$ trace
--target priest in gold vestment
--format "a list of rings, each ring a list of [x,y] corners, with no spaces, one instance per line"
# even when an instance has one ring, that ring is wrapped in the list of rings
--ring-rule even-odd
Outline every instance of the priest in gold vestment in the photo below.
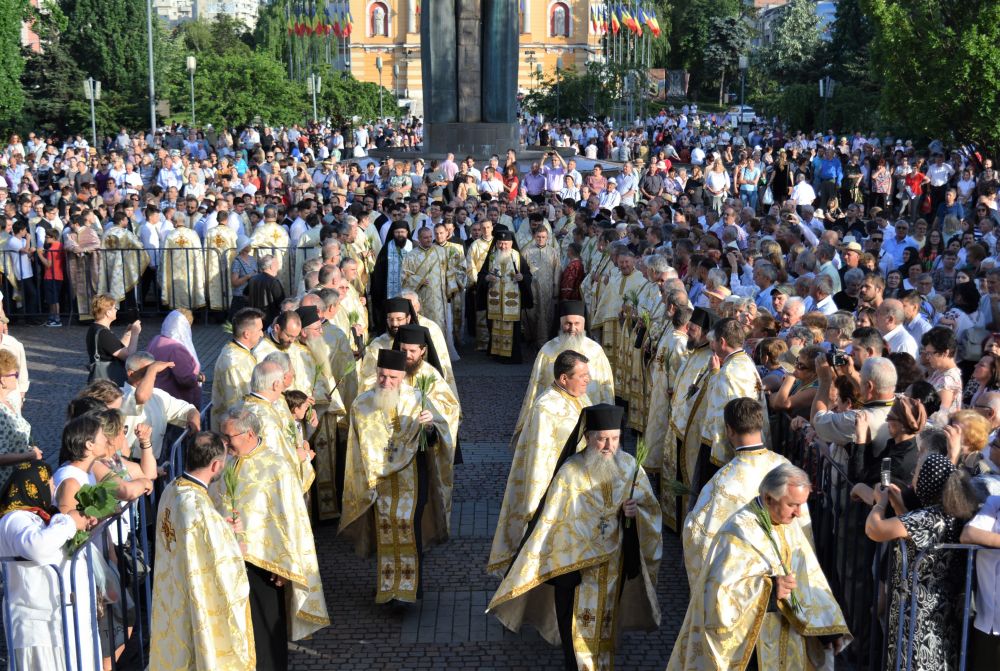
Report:
[[[489,347],[489,334],[485,308],[478,307],[476,299],[478,284],[488,253],[493,245],[493,222],[487,218],[481,221],[482,236],[476,239],[470,244],[466,253],[465,265],[467,276],[467,291],[470,295],[466,302],[470,312],[467,316],[468,321],[474,320],[474,326],[475,342],[477,351],[487,351]]]
[[[301,640],[330,624],[313,536],[298,474],[278,450],[261,442],[260,435],[261,427],[256,417],[245,409],[234,408],[226,412],[220,420],[222,437],[230,453],[230,459],[237,481],[235,497],[232,501],[222,480],[210,485],[209,490],[216,509],[226,517],[237,511],[243,526],[244,557],[250,588],[250,605],[258,669],[288,669],[288,640]]]
[[[98,281],[98,292],[111,294],[116,300],[121,301],[136,287],[150,262],[149,254],[145,250],[141,241],[127,228],[128,222],[127,218],[114,225],[105,232],[101,246],[105,251],[102,256],[103,264]]]
[[[263,339],[263,312],[254,308],[243,308],[234,315],[232,321],[233,339],[223,347],[215,362],[213,376],[211,426],[214,431],[219,431],[219,419],[225,411],[240,403],[249,390],[251,374],[258,361],[257,349]]]
[[[733,459],[719,470],[701,490],[695,503],[685,519],[681,533],[689,585],[693,585],[719,528],[742,506],[751,501],[765,475],[779,465],[790,463],[786,458],[768,449],[763,443],[763,429],[766,416],[762,407],[756,399],[738,398],[728,402],[724,410],[727,438],[735,451]],[[800,523],[808,525],[808,509],[803,507]]]
[[[502,229],[495,232],[493,245],[480,272],[477,292],[477,309],[486,309],[489,332],[489,354],[506,363],[520,363],[522,359],[521,344],[521,310],[533,308],[530,270],[524,262],[515,246],[513,235],[509,230]]]
[[[225,446],[216,434],[201,432],[189,438],[185,447],[185,472],[166,487],[159,502],[156,527],[156,561],[154,571],[149,671],[172,671],[178,669],[201,671],[254,671],[257,667],[249,600],[250,590],[243,555],[234,530],[215,508],[208,492],[208,485],[222,476],[225,459]]]
[[[590,380],[587,357],[572,350],[565,350],[556,357],[552,372],[554,380],[550,387],[539,395],[529,412],[514,448],[514,454],[486,571],[493,573],[504,574],[520,544],[528,523],[535,513],[554,474],[557,459],[583,408],[592,405],[586,393]]]
[[[354,542],[357,553],[363,557],[376,550],[376,603],[388,603],[395,607],[414,602],[422,596],[422,568],[424,547],[448,540],[453,479],[453,445],[447,424],[436,408],[415,389],[405,383],[406,354],[399,351],[384,349],[378,352],[378,378],[376,388],[362,394],[356,399],[351,411],[345,474],[344,501],[340,530]]]
[[[612,269],[605,277],[593,312],[595,326],[602,327],[602,345],[612,363],[617,365],[618,348],[622,344],[626,297],[638,294],[647,282],[642,273],[636,271],[636,256],[626,245],[619,243],[614,246],[617,250],[617,267]],[[616,393],[620,396],[622,391],[618,389],[616,377]]]
[[[184,216],[175,216],[175,229],[168,234],[163,243],[164,251],[161,256],[159,268],[162,303],[172,309],[185,308],[192,310],[200,309],[206,306],[205,286],[205,254],[198,234],[185,226]]]
[[[550,244],[548,231],[541,227],[535,231],[532,242],[523,249],[523,258],[530,268],[532,280],[533,307],[525,311],[524,322],[524,337],[527,342],[540,348],[549,340],[553,329],[553,319],[559,294],[559,283],[561,272],[561,266],[558,248]]]
[[[662,548],[660,509],[647,477],[633,457],[618,449],[623,410],[618,406],[601,405],[585,408],[579,424],[570,435],[558,461],[556,474],[507,573],[490,602],[489,609],[509,630],[518,631],[525,622],[534,626],[549,643],[562,645],[565,669],[592,671],[613,669],[619,631],[630,629],[652,630],[659,626],[660,616],[655,587]],[[576,454],[581,434],[586,437],[587,448]]]
[[[552,377],[553,365],[560,353],[571,349],[587,357],[590,381],[587,387],[587,395],[591,402],[614,404],[614,388],[610,363],[600,344],[586,336],[585,323],[585,309],[582,301],[564,301],[559,305],[560,333],[540,349],[534,362],[511,442],[512,449],[516,446],[519,434],[537,397],[546,391],[554,381]]]
[[[448,297],[455,295],[458,290],[457,279],[449,262],[447,251],[443,248],[433,244],[433,230],[429,228],[421,228],[417,234],[417,244],[409,254],[404,258],[402,266],[402,288],[414,291],[420,298],[423,312],[425,316],[443,327],[451,324],[451,314]],[[443,329],[446,339],[451,337],[451,327]]]
[[[359,394],[374,388],[377,376],[377,359],[378,351],[382,349],[391,349],[393,340],[399,327],[411,323],[417,323],[418,317],[411,301],[401,296],[388,299],[384,302],[384,310],[386,331],[369,342],[365,349],[358,366],[358,390]]]
[[[666,670],[793,671],[834,668],[833,656],[852,640],[843,615],[798,518],[805,507],[811,489],[807,473],[785,463],[768,472],[758,488],[759,496],[737,510],[719,529],[692,589],[688,609]],[[771,531],[766,531],[761,521],[770,523]]]
[[[250,241],[258,260],[266,255],[273,255],[278,261],[279,265],[278,278],[288,295],[294,294],[297,288],[298,278],[294,276],[294,249],[290,249],[290,237],[284,227],[277,223],[277,212],[272,208],[266,208],[264,221],[260,222],[250,236]]]

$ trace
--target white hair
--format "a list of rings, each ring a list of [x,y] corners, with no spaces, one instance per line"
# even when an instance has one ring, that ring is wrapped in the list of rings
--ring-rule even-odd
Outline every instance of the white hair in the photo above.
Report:
[[[271,389],[277,383],[281,381],[285,373],[277,362],[271,361],[265,359],[254,367],[251,375],[250,386],[250,391],[258,393]]]
[[[786,495],[789,487],[802,487],[811,488],[809,476],[805,471],[789,463],[785,463],[776,467],[767,473],[761,481],[758,492],[761,497],[768,495],[775,499],[780,499]]]
[[[897,372],[895,366],[889,359],[882,357],[871,357],[865,361],[862,366],[860,374],[862,385],[871,380],[876,393],[884,394],[894,392],[897,382]]]

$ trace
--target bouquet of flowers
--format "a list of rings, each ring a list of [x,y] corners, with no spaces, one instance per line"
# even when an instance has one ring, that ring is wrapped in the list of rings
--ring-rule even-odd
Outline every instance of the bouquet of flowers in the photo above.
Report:
[[[435,383],[435,378],[430,375],[419,375],[415,381],[415,387],[421,392],[421,398],[420,409],[422,413],[426,409],[427,399],[429,394],[433,388]],[[419,435],[420,445],[420,451],[426,451],[429,445],[426,429],[421,426]]]
[[[774,532],[770,514],[764,508],[759,499],[755,499],[751,504],[751,508],[755,515],[759,525],[766,535],[779,559],[783,571],[785,576],[790,575],[790,570],[780,552]],[[802,607],[800,602],[793,589],[787,600],[790,606],[794,612],[799,612]]]

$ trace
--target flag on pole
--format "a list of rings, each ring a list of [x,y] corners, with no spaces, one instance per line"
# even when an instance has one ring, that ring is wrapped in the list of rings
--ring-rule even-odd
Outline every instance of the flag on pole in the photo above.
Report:
[[[611,15],[611,31],[613,35],[617,35],[621,28],[621,23],[618,15],[621,9],[616,10],[613,6],[610,13]]]
[[[602,34],[607,34],[609,29],[609,14],[611,13],[607,4],[602,4],[601,7],[602,12],[601,25],[601,30]]]
[[[658,38],[661,34],[661,30],[656,17],[655,10],[651,9],[646,13],[647,20],[647,24],[654,36]]]
[[[627,6],[621,6],[621,22],[629,31],[634,33],[636,30],[636,24],[635,20],[632,16],[628,10]]]
[[[591,32],[596,34],[598,32],[598,28],[596,16],[596,11],[595,6],[591,5],[589,9],[589,17],[591,24]]]

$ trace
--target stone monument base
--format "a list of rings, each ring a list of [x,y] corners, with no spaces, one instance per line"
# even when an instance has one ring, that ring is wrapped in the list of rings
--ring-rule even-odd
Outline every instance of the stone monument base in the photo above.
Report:
[[[424,124],[423,153],[430,155],[444,155],[452,151],[458,161],[469,154],[477,159],[486,159],[495,154],[501,157],[501,164],[508,148],[517,151],[520,145],[518,124],[514,123],[492,123],[473,122],[469,123],[434,123]]]

